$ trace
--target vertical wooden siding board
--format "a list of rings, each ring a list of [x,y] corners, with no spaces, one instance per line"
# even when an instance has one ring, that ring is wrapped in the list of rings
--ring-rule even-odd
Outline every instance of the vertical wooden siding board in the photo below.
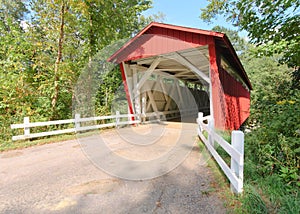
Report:
[[[212,90],[212,95],[213,109],[212,109],[214,120],[215,118],[215,125],[216,127],[221,129],[225,129],[226,119],[226,112],[228,107],[226,104],[226,99],[224,93],[222,84],[221,84],[219,71],[216,58],[217,53],[216,51],[215,44],[211,44],[210,43],[209,48],[210,66]]]
[[[185,34],[186,36],[186,32],[182,31],[180,31],[179,35],[179,39],[183,41],[186,41]]]
[[[187,33],[186,36],[186,42],[191,43],[192,41],[192,33]]]
[[[237,129],[238,129],[250,114],[249,110],[250,104],[250,92],[249,92],[243,87],[241,83],[234,79],[225,69],[221,68],[219,74],[220,72],[220,79],[223,86],[224,91],[226,98],[226,102],[229,107],[228,106],[227,113],[227,124],[228,124],[227,128],[232,129],[230,130]],[[243,97],[243,102],[240,101]]]

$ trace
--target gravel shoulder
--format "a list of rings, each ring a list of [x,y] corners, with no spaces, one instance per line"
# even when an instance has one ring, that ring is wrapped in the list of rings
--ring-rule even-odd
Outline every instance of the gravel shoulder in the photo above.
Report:
[[[133,181],[121,179],[105,173],[92,163],[77,140],[74,140],[0,153],[0,213],[110,213],[119,214],[162,213],[226,213],[223,203],[212,189],[210,185],[214,179],[212,173],[205,163],[205,160],[196,144],[196,131],[187,134],[193,140],[191,151],[185,160],[177,167],[166,174],[152,179]],[[165,140],[176,138],[180,123],[170,123],[164,126],[165,131],[161,137],[161,143],[149,151],[145,147],[136,151],[134,147],[123,145],[124,138],[116,138],[121,131],[115,130],[108,130],[101,134],[102,138],[111,142],[112,149],[116,154],[139,159],[162,153],[162,148],[169,149],[174,141]],[[146,127],[137,127],[139,132],[146,131]]]

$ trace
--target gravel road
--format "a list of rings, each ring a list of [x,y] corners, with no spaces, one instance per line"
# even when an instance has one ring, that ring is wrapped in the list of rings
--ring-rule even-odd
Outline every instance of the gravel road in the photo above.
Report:
[[[192,124],[190,132],[183,132],[186,137],[191,140],[192,146],[188,155],[180,165],[166,174],[152,179],[132,181],[117,178],[105,173],[96,165],[92,163],[81,140],[81,145],[74,140],[0,153],[0,213],[76,213],[119,214],[164,213],[173,214],[226,213],[223,203],[210,186],[214,179],[202,156],[196,144],[196,125]],[[113,152],[126,158],[130,157],[140,161],[143,157],[149,160],[163,154],[163,150],[172,148],[177,133],[181,130],[180,123],[169,123],[163,126],[164,131],[159,140],[158,146],[149,149],[145,147],[137,149],[131,145],[124,145],[126,129],[104,131],[100,134],[102,140],[108,139]],[[129,129],[142,133],[150,127],[144,126]],[[94,137],[86,137],[86,143]],[[160,129],[161,124],[154,127]],[[124,137],[118,137],[122,132]]]

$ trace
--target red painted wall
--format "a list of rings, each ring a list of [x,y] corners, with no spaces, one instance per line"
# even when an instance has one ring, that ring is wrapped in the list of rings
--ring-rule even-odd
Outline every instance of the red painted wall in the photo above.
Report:
[[[210,65],[210,75],[212,87],[212,94],[214,123],[215,127],[222,130],[226,129],[226,109],[227,109],[225,96],[222,89],[222,85],[220,80],[218,68],[217,57],[216,49],[214,44],[210,45],[209,44]]]
[[[195,33],[187,32],[183,32],[178,30],[164,29],[153,27],[137,38],[124,49],[118,56],[116,60],[117,63],[149,57],[173,52],[197,47],[213,43],[213,37],[205,35],[200,35]]]
[[[234,78],[225,70],[220,66],[220,54],[216,50],[215,45],[210,45],[209,48],[210,61],[211,73],[212,89],[213,103],[213,110],[215,126],[218,129],[225,130],[236,130],[240,128],[240,127],[250,115],[250,92],[239,82]]]
[[[227,72],[224,69],[219,67],[219,73],[220,81],[222,85],[225,97],[226,105],[226,121],[225,125],[227,129],[233,130],[237,130],[245,121],[249,116],[250,114],[250,92],[246,89],[245,89],[241,83],[236,80]]]

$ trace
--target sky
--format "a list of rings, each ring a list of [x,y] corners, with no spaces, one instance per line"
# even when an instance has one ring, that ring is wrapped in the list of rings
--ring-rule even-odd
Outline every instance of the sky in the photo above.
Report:
[[[206,23],[199,18],[201,13],[201,8],[205,8],[208,3],[206,0],[153,0],[153,8],[150,9],[143,13],[146,16],[154,14],[161,12],[165,15],[164,23],[196,28],[207,30],[211,30],[214,26],[219,25],[228,28],[238,30],[229,23],[227,23],[223,17],[218,18],[218,20],[211,20],[214,22],[211,24]]]

